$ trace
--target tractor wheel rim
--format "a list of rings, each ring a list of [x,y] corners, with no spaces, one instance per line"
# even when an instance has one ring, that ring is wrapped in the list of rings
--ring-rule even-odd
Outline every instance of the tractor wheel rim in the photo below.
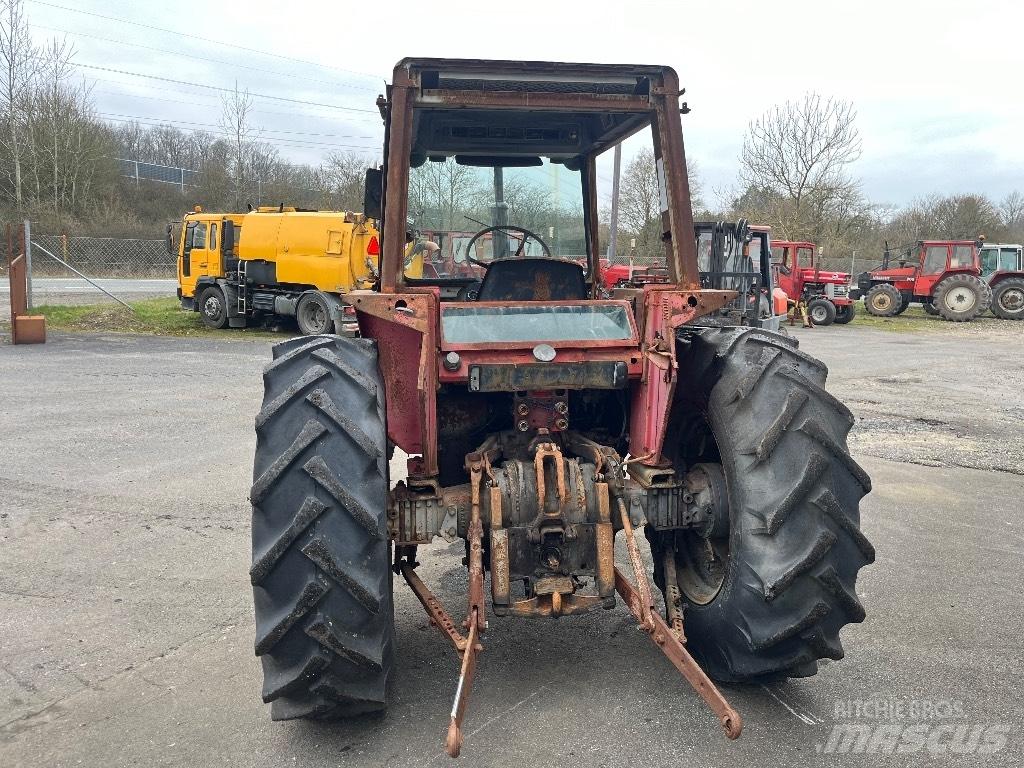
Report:
[[[891,298],[886,294],[879,294],[874,297],[873,302],[875,309],[882,311],[888,310],[892,303]]]
[[[972,310],[977,302],[977,295],[973,290],[965,286],[957,286],[949,291],[946,295],[944,304],[951,310],[958,312],[964,312]]]
[[[1002,310],[1009,312],[1016,312],[1024,308],[1024,289],[1012,288],[1004,291],[999,298],[999,305]]]
[[[678,549],[683,558],[677,559],[678,566],[677,579],[680,590],[689,602],[700,605],[705,605],[713,601],[723,586],[727,572],[730,553],[728,537],[717,539],[705,538],[694,533],[691,533],[683,537]]]
[[[203,308],[206,316],[212,319],[218,317],[221,311],[219,298],[218,300],[216,296],[209,296],[206,301]]]
[[[811,314],[812,320],[816,323],[823,323],[825,320],[827,315],[826,311],[823,307],[817,306],[812,309]]]

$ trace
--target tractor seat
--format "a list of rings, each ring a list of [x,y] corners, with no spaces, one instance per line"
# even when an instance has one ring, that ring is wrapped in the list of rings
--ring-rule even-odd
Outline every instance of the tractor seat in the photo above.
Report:
[[[576,262],[550,258],[510,258],[492,262],[487,269],[478,294],[477,301],[570,301],[586,299],[588,294],[583,267]]]

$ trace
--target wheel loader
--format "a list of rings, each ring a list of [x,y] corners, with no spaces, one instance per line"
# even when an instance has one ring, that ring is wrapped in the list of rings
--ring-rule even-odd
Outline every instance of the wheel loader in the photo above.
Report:
[[[669,67],[417,58],[400,61],[379,106],[385,127],[384,166],[367,172],[365,213],[382,221],[380,277],[375,290],[349,292],[343,299],[355,309],[361,337],[305,336],[277,345],[265,373],[251,491],[256,650],[263,666],[263,697],[274,719],[346,717],[385,709],[403,651],[396,637],[394,584],[401,576],[458,658],[447,717],[446,752],[459,755],[474,681],[491,621],[559,620],[548,631],[591,611],[625,610],[709,707],[728,738],[739,737],[743,720],[714,683],[813,676],[821,659],[842,659],[841,628],[865,618],[855,579],[875,553],[860,527],[859,503],[871,481],[847,450],[852,414],[825,389],[826,365],[800,351],[794,340],[750,324],[724,325],[721,310],[739,297],[737,290],[701,286],[682,133],[679,79]],[[659,228],[670,280],[617,290],[604,299],[598,243],[597,157],[637,133],[654,145],[660,192]],[[430,162],[465,170],[457,214],[486,221],[487,245],[469,252],[484,276],[474,298],[450,299],[449,277],[413,278],[402,269],[410,188]],[[437,538],[465,542],[465,603],[444,605],[417,572],[417,550]],[[531,208],[502,208],[503,187],[540,190]],[[408,457],[405,477],[392,485],[388,461],[399,448]],[[636,539],[643,530],[654,563],[647,563]],[[616,563],[616,535],[629,555]]]

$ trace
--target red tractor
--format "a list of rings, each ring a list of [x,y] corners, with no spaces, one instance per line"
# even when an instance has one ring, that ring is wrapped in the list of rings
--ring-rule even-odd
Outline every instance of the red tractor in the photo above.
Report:
[[[927,312],[953,322],[968,322],[988,310],[992,299],[992,289],[980,276],[979,241],[967,240],[946,241],[926,240],[898,250],[897,266],[891,266],[893,252],[887,246],[881,266],[873,270],[859,274],[855,298],[863,295],[866,310],[874,316],[889,317],[901,314],[913,302],[920,302]]]
[[[851,274],[822,269],[816,245],[808,242],[773,240],[771,244],[775,283],[793,300],[806,301],[809,315],[815,325],[847,324],[855,318],[855,305],[849,294],[850,290]]]
[[[362,337],[304,336],[279,344],[265,373],[251,492],[256,643],[264,674],[263,696],[275,719],[343,717],[385,709],[389,687],[402,670],[394,623],[393,576],[403,577],[460,660],[445,748],[454,757],[462,747],[464,718],[489,619],[522,620],[575,616],[624,605],[647,636],[706,701],[729,738],[740,735],[741,719],[712,681],[752,681],[813,675],[820,659],[842,659],[841,628],[865,617],[856,589],[857,572],[875,556],[860,527],[859,503],[871,484],[846,447],[853,416],[824,388],[827,368],[783,336],[750,325],[730,325],[719,310],[742,299],[743,288],[706,288],[699,273],[681,125],[678,75],[668,67],[408,58],[397,65],[386,96],[378,100],[385,127],[384,168],[367,172],[366,213],[383,221],[379,290],[348,293]],[[559,204],[548,211],[550,242],[517,222],[517,213],[476,233],[493,245],[467,251],[484,273],[475,300],[445,300],[447,277],[415,278],[403,272],[410,171],[425,162],[457,164],[475,177],[455,204],[469,215],[498,207],[503,185],[558,184]],[[662,189],[660,227],[669,280],[602,296],[596,158],[641,130],[651,135]],[[466,542],[465,620],[455,620],[416,572],[418,550],[437,538]],[[388,461],[398,449],[407,469],[393,486]],[[642,527],[653,559],[646,563],[634,535]],[[617,566],[614,542],[618,532],[628,557]]]

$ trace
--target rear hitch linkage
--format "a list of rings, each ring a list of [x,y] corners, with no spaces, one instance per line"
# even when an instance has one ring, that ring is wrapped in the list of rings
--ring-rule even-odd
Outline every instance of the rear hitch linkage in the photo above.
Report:
[[[481,505],[480,501],[484,474],[493,479],[487,450],[482,449],[466,457],[471,479],[471,509],[468,532],[469,553],[468,564],[468,595],[467,616],[463,624],[468,633],[463,635],[437,598],[415,572],[414,556],[402,557],[402,549],[396,550],[395,570],[402,575],[427,612],[431,624],[442,632],[462,660],[445,743],[445,750],[450,757],[458,757],[463,743],[463,722],[476,671],[477,657],[484,647],[478,640],[487,626],[485,614]],[[679,593],[674,566],[665,568],[667,605],[670,624],[655,610],[651,589],[634,536],[634,530],[623,498],[615,496],[636,586],[614,566],[614,586],[638,624],[715,713],[728,739],[737,739],[743,729],[742,719],[686,649],[682,610],[676,597]]]

